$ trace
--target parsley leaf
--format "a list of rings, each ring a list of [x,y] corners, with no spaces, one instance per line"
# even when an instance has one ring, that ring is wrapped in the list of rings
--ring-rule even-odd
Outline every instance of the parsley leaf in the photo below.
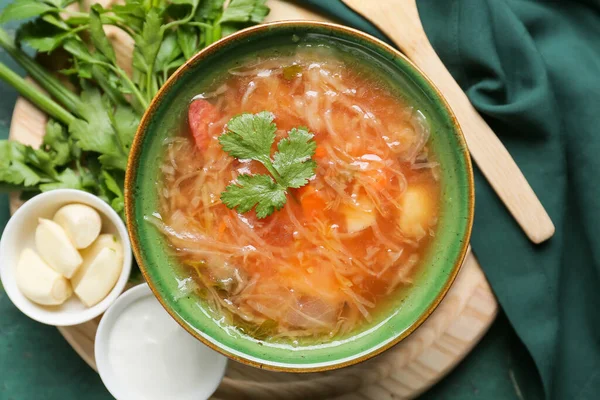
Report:
[[[77,142],[78,146],[85,151],[92,151],[100,154],[99,159],[105,168],[125,169],[127,162],[127,154],[120,144],[118,135],[112,122],[107,98],[102,96],[98,90],[94,88],[85,88],[81,94],[81,98],[84,104],[80,112],[84,119],[76,119],[69,125],[69,132]],[[124,133],[128,140],[132,133]]]
[[[0,141],[0,182],[4,182],[13,185],[20,185],[26,187],[30,187],[51,180],[51,176],[56,175],[55,171],[48,154],[44,152],[25,145],[15,141]]]
[[[124,4],[116,4],[111,7],[111,11],[125,22],[125,24],[129,27],[135,32],[140,32],[142,28],[144,22],[145,16],[145,11],[141,1],[137,0],[126,0]]]
[[[237,208],[237,212],[244,213],[250,211],[256,204],[256,214],[258,218],[264,218],[273,213],[275,209],[280,210],[286,202],[286,188],[275,182],[267,175],[250,175],[244,174],[237,177],[237,184],[232,184],[228,186],[221,196],[221,200],[230,208]]]
[[[41,180],[38,174],[23,162],[14,159],[10,164],[3,166],[0,172],[0,180],[15,185],[21,185],[28,187],[38,184]]]
[[[64,43],[63,48],[72,55],[81,61],[92,64],[101,64],[105,61],[103,56],[99,53],[91,53],[83,42],[79,39],[69,39]]]
[[[181,58],[182,50],[177,39],[177,33],[173,31],[168,31],[165,35],[156,57],[155,64],[155,70],[158,72],[167,72],[175,66],[174,61],[179,60],[177,67],[185,62],[185,59]]]
[[[136,42],[135,44],[134,57],[138,57],[140,64],[139,68],[146,72],[153,68],[155,60],[161,45],[162,37],[163,32],[161,28],[162,23],[159,11],[153,8],[148,12],[142,29],[142,33],[134,38]]]
[[[21,20],[26,19],[40,15],[50,11],[55,10],[55,8],[43,2],[27,0],[16,0],[16,1],[7,5],[0,16],[0,23],[4,23],[8,21]]]
[[[311,159],[317,147],[312,135],[307,128],[294,128],[288,132],[288,137],[280,140],[277,146],[277,150],[271,159],[270,153],[274,142],[277,128],[274,122],[274,114],[264,111],[256,114],[242,114],[231,119],[226,126],[228,131],[219,136],[219,141],[224,151],[228,152],[231,156],[241,159],[249,159],[261,162],[272,175],[240,175],[235,183],[229,185],[221,195],[221,201],[230,209],[236,208],[239,213],[246,213],[256,206],[256,214],[259,219],[268,216],[285,205],[287,188],[298,188],[304,186],[315,175],[316,163]]]
[[[34,49],[43,52],[51,52],[63,44],[66,40],[74,35],[68,28],[66,29],[62,26],[58,26],[59,22],[55,23],[55,17],[48,13],[45,17],[24,23],[18,30],[16,36],[17,43],[26,43]]]
[[[26,163],[42,173],[42,175],[46,176],[50,178],[55,178],[56,176],[55,164],[48,153],[35,149],[30,146],[24,146],[23,154],[24,154]]]
[[[116,107],[114,115],[110,115],[112,123],[117,134],[117,137],[125,153],[128,153],[132,143],[141,118],[135,112],[132,108],[126,105],[120,105]]]
[[[46,126],[45,135],[43,139],[43,147],[48,153],[55,165],[60,166],[67,164],[71,159],[71,147],[72,145],[69,140],[66,132],[62,125],[55,121],[49,120]]]
[[[76,172],[71,169],[65,169],[62,173],[58,175],[56,182],[41,184],[39,185],[39,189],[43,192],[58,189],[65,189],[65,188],[82,190],[83,188],[80,176]]]
[[[191,26],[181,26],[176,30],[177,40],[179,45],[186,59],[190,58],[196,53],[198,45],[198,35],[195,27]]]
[[[264,17],[269,14],[269,9],[265,4],[267,0],[232,0],[223,13],[220,20],[221,23],[228,22],[252,22],[254,23],[261,22]]]
[[[148,100],[150,100],[159,87],[154,87],[153,75],[155,62],[163,39],[163,33],[161,16],[159,10],[155,8],[151,8],[146,15],[141,34],[134,36],[135,42],[133,57],[133,66],[141,76],[147,78],[139,80],[145,85],[145,90],[148,94]]]
[[[113,46],[106,36],[100,17],[100,13],[104,10],[100,4],[95,4],[90,11],[90,34],[92,42],[98,51],[114,64],[116,64],[116,55]]]
[[[106,171],[102,171],[103,182],[106,187],[106,191],[107,201],[109,197],[111,200],[108,201],[113,209],[120,213],[124,210],[124,196],[119,185],[113,176]]]
[[[228,152],[232,156],[241,159],[250,159],[262,162],[269,158],[271,147],[275,138],[276,126],[273,122],[274,118],[274,114],[264,111],[257,114],[251,114],[247,113],[233,118],[227,123],[228,132],[223,134],[219,137],[219,141],[224,151]]]
[[[197,8],[196,13],[196,20],[202,21],[205,20],[216,20],[221,13],[225,2],[225,0],[203,0]]]
[[[316,168],[316,163],[310,158],[314,155],[316,148],[316,143],[313,139],[314,135],[309,132],[307,128],[302,127],[293,129],[288,132],[289,137],[281,140],[278,144],[278,152],[274,154],[273,161],[273,166],[284,180],[287,187],[298,188],[307,184],[309,179],[313,176]]]

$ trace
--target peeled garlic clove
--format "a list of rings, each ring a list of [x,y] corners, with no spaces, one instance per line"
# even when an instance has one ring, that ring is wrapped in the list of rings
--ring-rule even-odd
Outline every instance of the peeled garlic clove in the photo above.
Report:
[[[78,249],[82,249],[87,247],[94,242],[100,233],[102,223],[99,213],[92,207],[82,204],[69,204],[59,209],[55,214],[53,220],[62,227],[73,244]]]
[[[82,257],[74,246],[61,226],[51,220],[40,218],[38,226],[35,233],[35,239],[36,247],[41,257],[45,261],[55,270],[67,278],[71,278],[74,273],[82,263]]]
[[[43,305],[60,305],[72,295],[72,287],[68,280],[49,266],[31,249],[25,249],[22,253],[17,265],[16,276],[16,280],[18,288],[27,298],[36,303]]]
[[[84,265],[87,261],[96,257],[102,249],[107,248],[111,248],[116,252],[119,259],[123,260],[123,249],[117,237],[113,234],[100,234],[96,240],[88,247],[84,249],[80,253],[84,261]],[[72,277],[72,281],[76,282],[75,281],[82,276],[84,269],[83,267]]]
[[[105,247],[91,260],[86,260],[83,265],[84,272],[75,285],[74,291],[77,296],[86,306],[91,307],[95,305],[105,298],[112,289],[117,281],[121,271],[122,263],[122,259],[119,259],[118,253],[112,248]]]
[[[400,229],[404,235],[418,240],[424,237],[427,233],[427,229],[435,223],[435,202],[431,197],[426,187],[422,186],[409,186],[400,199],[400,205],[402,208],[400,212],[399,223]]]
[[[82,251],[83,260],[83,264],[71,280],[75,293],[86,306],[90,307],[96,304],[106,297],[113,288],[119,277],[122,269],[123,259],[123,250],[121,244],[113,234],[101,234],[95,242],[90,246]]]

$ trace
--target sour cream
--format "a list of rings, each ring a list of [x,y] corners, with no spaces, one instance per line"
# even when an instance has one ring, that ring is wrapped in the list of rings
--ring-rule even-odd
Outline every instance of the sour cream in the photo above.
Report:
[[[226,367],[226,358],[205,346],[180,327],[162,307],[151,293],[147,285],[140,285],[124,294],[105,315],[102,320],[96,338],[96,355],[99,371],[103,381],[111,393],[119,400],[207,399],[214,392],[222,378]]]

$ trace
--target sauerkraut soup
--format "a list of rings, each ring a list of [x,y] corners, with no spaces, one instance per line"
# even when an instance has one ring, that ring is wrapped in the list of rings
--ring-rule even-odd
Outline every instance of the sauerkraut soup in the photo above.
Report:
[[[193,282],[191,295],[200,297],[211,315],[247,335],[263,341],[324,341],[347,336],[390,308],[412,283],[413,276],[420,269],[422,256],[435,235],[440,198],[439,165],[428,144],[429,126],[424,113],[410,104],[401,88],[393,87],[362,64],[325,45],[317,46],[298,46],[290,55],[261,54],[248,58],[220,74],[189,98],[189,108],[181,117],[180,129],[165,140],[158,184],[159,210],[145,219],[163,233],[177,262],[170,266],[183,279]],[[223,150],[219,140],[232,116],[263,112],[273,113],[278,140],[294,127],[307,127],[317,145],[312,158],[316,163],[315,173],[306,185],[288,191],[285,205],[265,218],[258,218],[254,209],[243,214],[222,204],[220,194],[241,175],[264,173],[266,169],[257,161],[234,158]]]

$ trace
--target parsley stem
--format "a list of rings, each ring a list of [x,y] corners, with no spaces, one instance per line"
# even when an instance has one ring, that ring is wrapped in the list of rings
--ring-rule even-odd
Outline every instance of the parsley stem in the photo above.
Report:
[[[210,24],[201,22],[191,21],[193,22],[189,22],[188,25],[193,26],[199,27],[207,29],[212,29],[213,26]]]
[[[271,160],[267,157],[263,158],[261,157],[259,161],[262,163],[275,179],[275,181],[279,184],[284,187],[288,187],[284,183],[281,177],[274,167],[273,166]]]
[[[153,97],[152,88],[153,66],[149,66],[149,70],[146,75],[146,89],[147,97],[148,101],[151,101],[152,97]]]
[[[148,70],[146,73],[146,89],[147,99],[149,103],[156,93],[153,86],[154,72],[154,66],[158,53],[159,52],[155,52],[152,60],[148,64]],[[164,37],[164,30],[162,29],[160,33],[161,43]]]
[[[196,14],[196,10],[200,2],[201,1],[195,1],[191,11],[189,15],[187,15],[184,19],[172,21],[163,26],[162,31],[163,29],[163,33],[172,27],[176,27],[176,26],[189,23],[195,15]]]
[[[121,92],[112,86],[109,81],[104,72],[100,70],[101,66],[95,65],[92,68],[92,74],[93,78],[99,86],[114,104],[130,104],[130,103]]]
[[[214,28],[213,32],[213,36],[212,41],[213,43],[221,39],[221,36],[222,32],[220,23],[217,23]]]
[[[101,63],[107,66],[122,78],[127,85],[129,89],[136,99],[139,104],[137,106],[134,101],[134,108],[143,114],[148,106],[148,102],[137,88],[137,87],[131,80],[125,71],[120,68],[108,63]]]
[[[0,46],[16,61],[17,61],[36,82],[67,109],[77,115],[82,106],[81,101],[77,95],[65,87],[66,86],[15,45],[14,41],[10,37],[4,29],[0,28]]]
[[[281,176],[274,167],[270,158],[265,158],[260,160],[260,161],[274,178],[277,183],[285,188],[287,188],[287,186],[281,177]],[[297,197],[288,189],[286,189],[286,191],[295,202],[299,204],[300,203]]]
[[[210,26],[205,28],[205,31],[203,39],[203,46],[206,47],[211,44],[212,34],[213,29],[212,25]]]
[[[221,39],[222,33],[221,25],[218,22],[213,25],[208,27],[205,27],[206,31],[206,40],[204,44],[206,46],[207,46]]]
[[[126,25],[126,21],[122,18],[116,15],[115,15],[105,13],[100,15],[100,17],[102,24],[114,25],[118,27],[126,32],[131,35],[133,32],[132,28]],[[70,25],[80,25],[89,23],[90,17],[88,13],[68,10],[64,10],[68,17],[65,22]]]
[[[4,63],[0,63],[0,78],[12,86],[22,95],[33,103],[39,108],[55,119],[67,125],[76,119],[72,114],[39,90],[32,83],[28,82],[17,74],[8,68]]]

